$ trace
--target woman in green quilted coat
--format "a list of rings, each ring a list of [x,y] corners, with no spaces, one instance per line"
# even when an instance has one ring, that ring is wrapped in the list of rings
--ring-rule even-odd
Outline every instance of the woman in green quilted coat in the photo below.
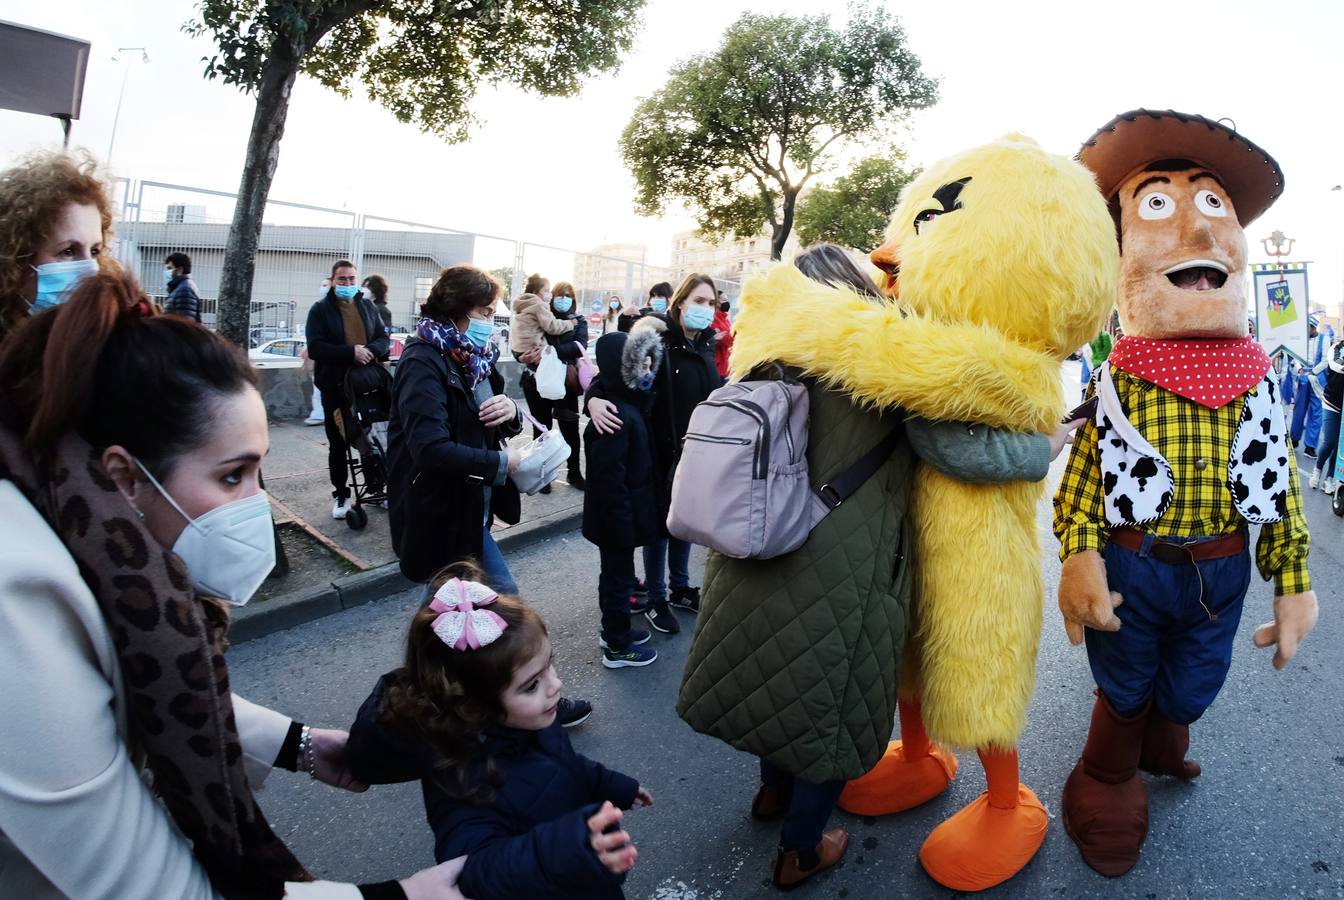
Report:
[[[751,805],[755,818],[784,817],[773,877],[777,887],[790,887],[839,861],[848,845],[844,829],[824,829],[844,784],[874,766],[888,746],[896,708],[896,680],[910,617],[911,578],[906,523],[915,454],[950,476],[977,482],[1040,480],[1067,435],[1016,434],[960,423],[908,419],[902,410],[862,408],[841,390],[824,386],[825,371],[811,371],[806,378],[810,405],[808,461],[812,483],[823,485],[898,428],[905,434],[881,468],[815,528],[799,550],[768,560],[733,559],[711,552],[707,566],[701,610],[678,701],[678,712],[693,728],[760,757],[762,782]],[[794,265],[814,281],[886,302],[842,248],[821,244],[800,254]],[[742,330],[732,364],[739,375],[773,360],[790,366],[788,347],[759,332],[754,340]],[[768,309],[772,278],[749,285],[746,299]],[[820,306],[818,335],[833,334]],[[769,315],[748,319],[768,333]]]

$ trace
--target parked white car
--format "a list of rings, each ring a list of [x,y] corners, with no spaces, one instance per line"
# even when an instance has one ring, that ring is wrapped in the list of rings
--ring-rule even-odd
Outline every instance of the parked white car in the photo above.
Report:
[[[249,357],[255,364],[278,363],[293,361],[302,361],[302,353],[306,346],[306,339],[294,337],[268,341],[259,346],[248,351]]]

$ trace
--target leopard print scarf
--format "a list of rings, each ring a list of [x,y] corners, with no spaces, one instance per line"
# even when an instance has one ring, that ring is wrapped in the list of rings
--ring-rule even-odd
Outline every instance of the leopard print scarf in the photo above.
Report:
[[[12,431],[0,426],[0,478],[13,481],[60,537],[97,601],[112,636],[124,676],[132,744],[142,750],[156,791],[218,892],[229,898],[280,898],[286,882],[312,878],[271,829],[253,797],[245,775],[224,657],[228,612],[221,602],[195,595],[188,572],[179,557],[161,548],[104,472],[97,452],[79,437],[65,436],[54,453],[36,464]]]

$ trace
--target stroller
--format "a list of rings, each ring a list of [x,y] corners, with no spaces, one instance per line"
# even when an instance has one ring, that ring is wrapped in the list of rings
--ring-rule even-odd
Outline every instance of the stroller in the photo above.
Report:
[[[345,520],[350,529],[359,530],[365,527],[369,517],[361,505],[386,502],[387,439],[392,399],[392,376],[382,365],[372,364],[351,368],[345,376],[344,387],[347,404],[342,411],[339,425],[347,443],[347,459],[352,485],[352,502]]]

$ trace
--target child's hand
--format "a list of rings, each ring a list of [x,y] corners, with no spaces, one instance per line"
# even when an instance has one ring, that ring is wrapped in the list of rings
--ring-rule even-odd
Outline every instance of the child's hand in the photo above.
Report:
[[[626,874],[633,866],[638,854],[628,834],[622,830],[607,833],[607,829],[617,825],[623,817],[623,812],[608,801],[587,822],[590,838],[590,845],[596,854],[600,863],[610,872],[615,875]]]
[[[649,807],[653,805],[654,800],[650,792],[642,786],[639,786],[634,802],[635,806]]]

